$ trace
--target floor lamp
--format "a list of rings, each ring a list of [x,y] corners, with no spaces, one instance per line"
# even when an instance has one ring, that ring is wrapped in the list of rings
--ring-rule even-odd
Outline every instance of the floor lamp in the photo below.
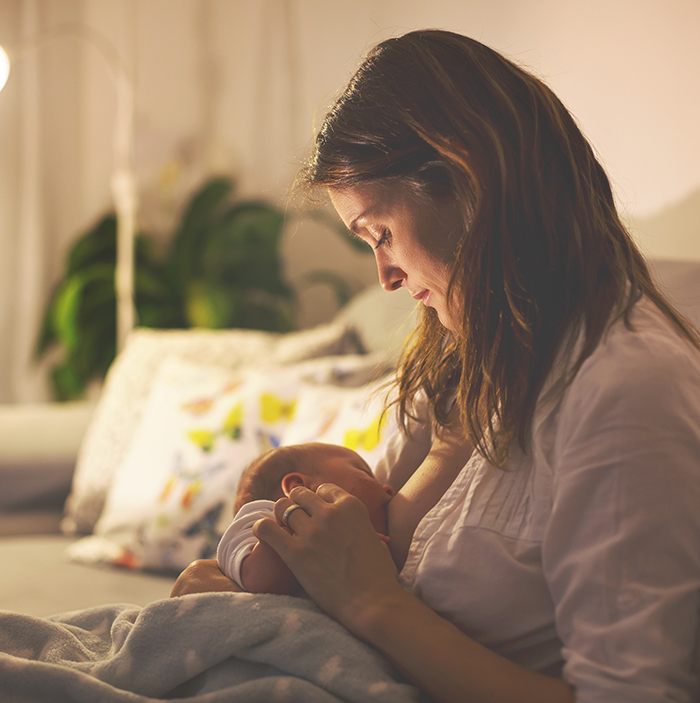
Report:
[[[117,226],[117,256],[115,272],[115,283],[117,307],[116,313],[117,325],[116,333],[117,351],[123,349],[127,337],[135,323],[134,294],[134,241],[137,205],[135,181],[132,162],[132,138],[134,107],[132,83],[116,48],[101,34],[89,26],[80,24],[62,24],[24,41],[9,53],[0,46],[0,92],[4,87],[9,77],[12,62],[22,53],[40,47],[48,41],[64,37],[72,37],[85,42],[94,48],[106,63],[114,83],[116,94],[116,110],[113,134],[113,164],[111,180],[111,189],[115,210]]]

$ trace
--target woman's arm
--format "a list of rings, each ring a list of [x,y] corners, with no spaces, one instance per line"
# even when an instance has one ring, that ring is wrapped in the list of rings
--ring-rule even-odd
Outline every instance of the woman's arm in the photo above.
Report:
[[[428,454],[392,499],[388,506],[388,529],[391,540],[390,548],[395,563],[400,570],[405,562],[415,529],[420,521],[445,493],[472,455],[475,446],[464,439],[463,431],[453,426],[442,431],[435,438]],[[453,422],[456,426],[457,418],[453,417]]]
[[[305,509],[292,512],[289,519],[291,534],[269,518],[255,524],[255,534],[273,548],[288,565],[310,597],[324,610],[354,633],[380,650],[412,681],[436,702],[541,703],[569,703],[574,700],[570,687],[564,682],[527,671],[476,643],[405,590],[398,583],[396,570],[386,547],[376,536],[361,502],[338,487],[324,483],[315,493],[303,487],[296,487],[290,494],[290,499]],[[276,514],[290,503],[283,498],[276,506]]]
[[[527,670],[496,654],[466,636],[453,624],[439,616],[417,598],[404,589],[393,599],[387,599],[365,608],[356,634],[384,653],[406,677],[438,703],[473,701],[483,703],[572,703],[575,699],[572,689],[566,682]]]
[[[586,700],[608,700],[627,703],[697,702],[700,685],[698,638],[700,623],[700,361],[693,350],[672,355],[663,347],[673,345],[673,331],[664,336],[640,335],[624,341],[622,364],[593,357],[570,387],[558,413],[556,442],[552,453],[553,481],[552,509],[542,543],[542,566],[554,607],[557,630],[566,654],[564,674]],[[621,340],[610,335],[619,352]]]

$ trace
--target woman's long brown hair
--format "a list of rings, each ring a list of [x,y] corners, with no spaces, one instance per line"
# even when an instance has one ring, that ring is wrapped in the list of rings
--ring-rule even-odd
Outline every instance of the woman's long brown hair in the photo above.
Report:
[[[365,183],[395,181],[435,203],[447,196],[461,208],[463,228],[453,240],[454,256],[448,292],[451,312],[462,316],[461,333],[447,333],[431,308],[426,308],[399,364],[397,399],[402,426],[413,413],[413,400],[420,390],[427,392],[437,427],[447,425],[450,401],[456,395],[464,430],[482,455],[495,465],[504,465],[513,438],[526,451],[537,401],[560,350],[579,330],[582,334],[568,381],[595,348],[610,321],[622,317],[629,328],[631,308],[643,294],[653,301],[683,336],[700,349],[700,335],[656,288],[643,257],[617,214],[608,178],[569,112],[546,85],[490,48],[470,38],[444,31],[426,29],[382,42],[370,52],[328,114],[317,138],[314,153],[300,176],[302,184],[339,189]]]

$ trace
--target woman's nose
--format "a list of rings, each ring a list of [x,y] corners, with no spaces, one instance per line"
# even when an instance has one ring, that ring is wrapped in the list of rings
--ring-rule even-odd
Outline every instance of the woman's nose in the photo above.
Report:
[[[406,278],[405,272],[399,267],[387,262],[383,262],[378,259],[376,260],[379,282],[383,289],[389,292],[399,289],[402,285],[402,281]]]

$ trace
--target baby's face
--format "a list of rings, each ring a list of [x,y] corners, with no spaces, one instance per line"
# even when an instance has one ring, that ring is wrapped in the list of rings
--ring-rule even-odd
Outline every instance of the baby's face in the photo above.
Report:
[[[382,484],[375,478],[366,462],[355,451],[334,445],[314,444],[309,447],[309,473],[312,482],[311,489],[314,490],[323,483],[333,483],[360,499],[368,508],[370,519],[376,531],[387,535],[387,515],[386,506],[394,493],[390,487]]]

